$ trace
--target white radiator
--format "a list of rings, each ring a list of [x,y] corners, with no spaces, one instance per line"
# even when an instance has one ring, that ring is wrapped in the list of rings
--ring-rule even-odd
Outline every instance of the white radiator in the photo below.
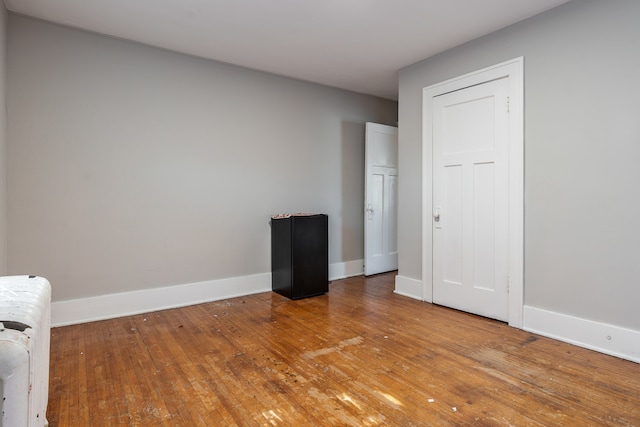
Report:
[[[49,369],[51,287],[45,278],[34,276],[8,276],[0,278],[0,394],[3,398],[0,402],[1,415],[0,427],[47,426],[46,413],[48,399]]]

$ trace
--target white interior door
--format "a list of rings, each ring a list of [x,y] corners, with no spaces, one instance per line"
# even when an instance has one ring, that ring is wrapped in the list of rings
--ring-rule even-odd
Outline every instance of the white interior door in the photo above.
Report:
[[[364,270],[366,275],[370,275],[398,269],[397,236],[397,209],[398,163],[397,128],[373,123],[366,123],[365,152],[365,263]]]
[[[433,98],[433,302],[439,304],[497,319],[507,321],[509,314],[508,288],[509,244],[509,163],[508,78],[502,78],[441,95]]]

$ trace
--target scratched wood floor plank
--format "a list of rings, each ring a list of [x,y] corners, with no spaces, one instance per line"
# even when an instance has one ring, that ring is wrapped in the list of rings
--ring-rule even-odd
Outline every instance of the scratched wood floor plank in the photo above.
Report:
[[[71,375],[70,371],[70,367],[66,360],[71,360],[68,348],[71,344],[70,336],[74,331],[70,328],[54,328],[51,333],[51,341],[59,344],[56,352],[51,351],[50,358],[49,401],[47,410],[48,414],[58,414],[58,420],[63,425],[67,425],[67,421],[66,417],[69,411],[69,396],[72,392],[72,387],[69,386],[68,379]]]
[[[212,390],[210,386],[212,379],[207,370],[198,369],[203,363],[203,350],[216,346],[209,343],[205,334],[201,334],[197,326],[191,325],[188,318],[178,311],[165,311],[156,316],[151,315],[142,320],[147,328],[142,332],[165,385],[166,392],[165,396],[169,397],[181,394],[189,396],[188,400],[183,399],[180,407],[176,408],[178,414],[184,425],[210,425],[213,418],[233,426],[232,418],[228,417],[217,409],[220,404],[218,397]],[[198,340],[185,340],[181,339],[183,327],[198,336]],[[199,408],[214,408],[209,412],[200,411]]]
[[[393,294],[395,272],[366,278],[360,276],[332,282],[327,295],[293,301],[272,292],[87,324],[56,328],[52,330],[50,397],[47,417],[51,426],[323,426],[550,426],[569,425],[592,426],[640,426],[640,365],[509,327],[503,323]]]

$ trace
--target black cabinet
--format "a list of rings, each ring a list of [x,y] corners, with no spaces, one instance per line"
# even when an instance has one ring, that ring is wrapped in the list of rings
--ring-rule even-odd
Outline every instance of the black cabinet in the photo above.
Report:
[[[280,216],[271,220],[271,252],[272,274],[272,290],[291,299],[299,299],[323,294],[328,292],[328,216],[324,214],[316,214],[314,215],[302,215]]]

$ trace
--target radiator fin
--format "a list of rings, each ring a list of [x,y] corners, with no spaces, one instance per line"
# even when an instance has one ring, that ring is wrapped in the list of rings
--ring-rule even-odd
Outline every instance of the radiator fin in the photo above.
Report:
[[[8,276],[0,278],[0,394],[3,398],[0,402],[1,414],[0,427],[38,427],[47,425],[46,415],[48,392],[50,333],[51,286],[45,278],[34,276]]]

